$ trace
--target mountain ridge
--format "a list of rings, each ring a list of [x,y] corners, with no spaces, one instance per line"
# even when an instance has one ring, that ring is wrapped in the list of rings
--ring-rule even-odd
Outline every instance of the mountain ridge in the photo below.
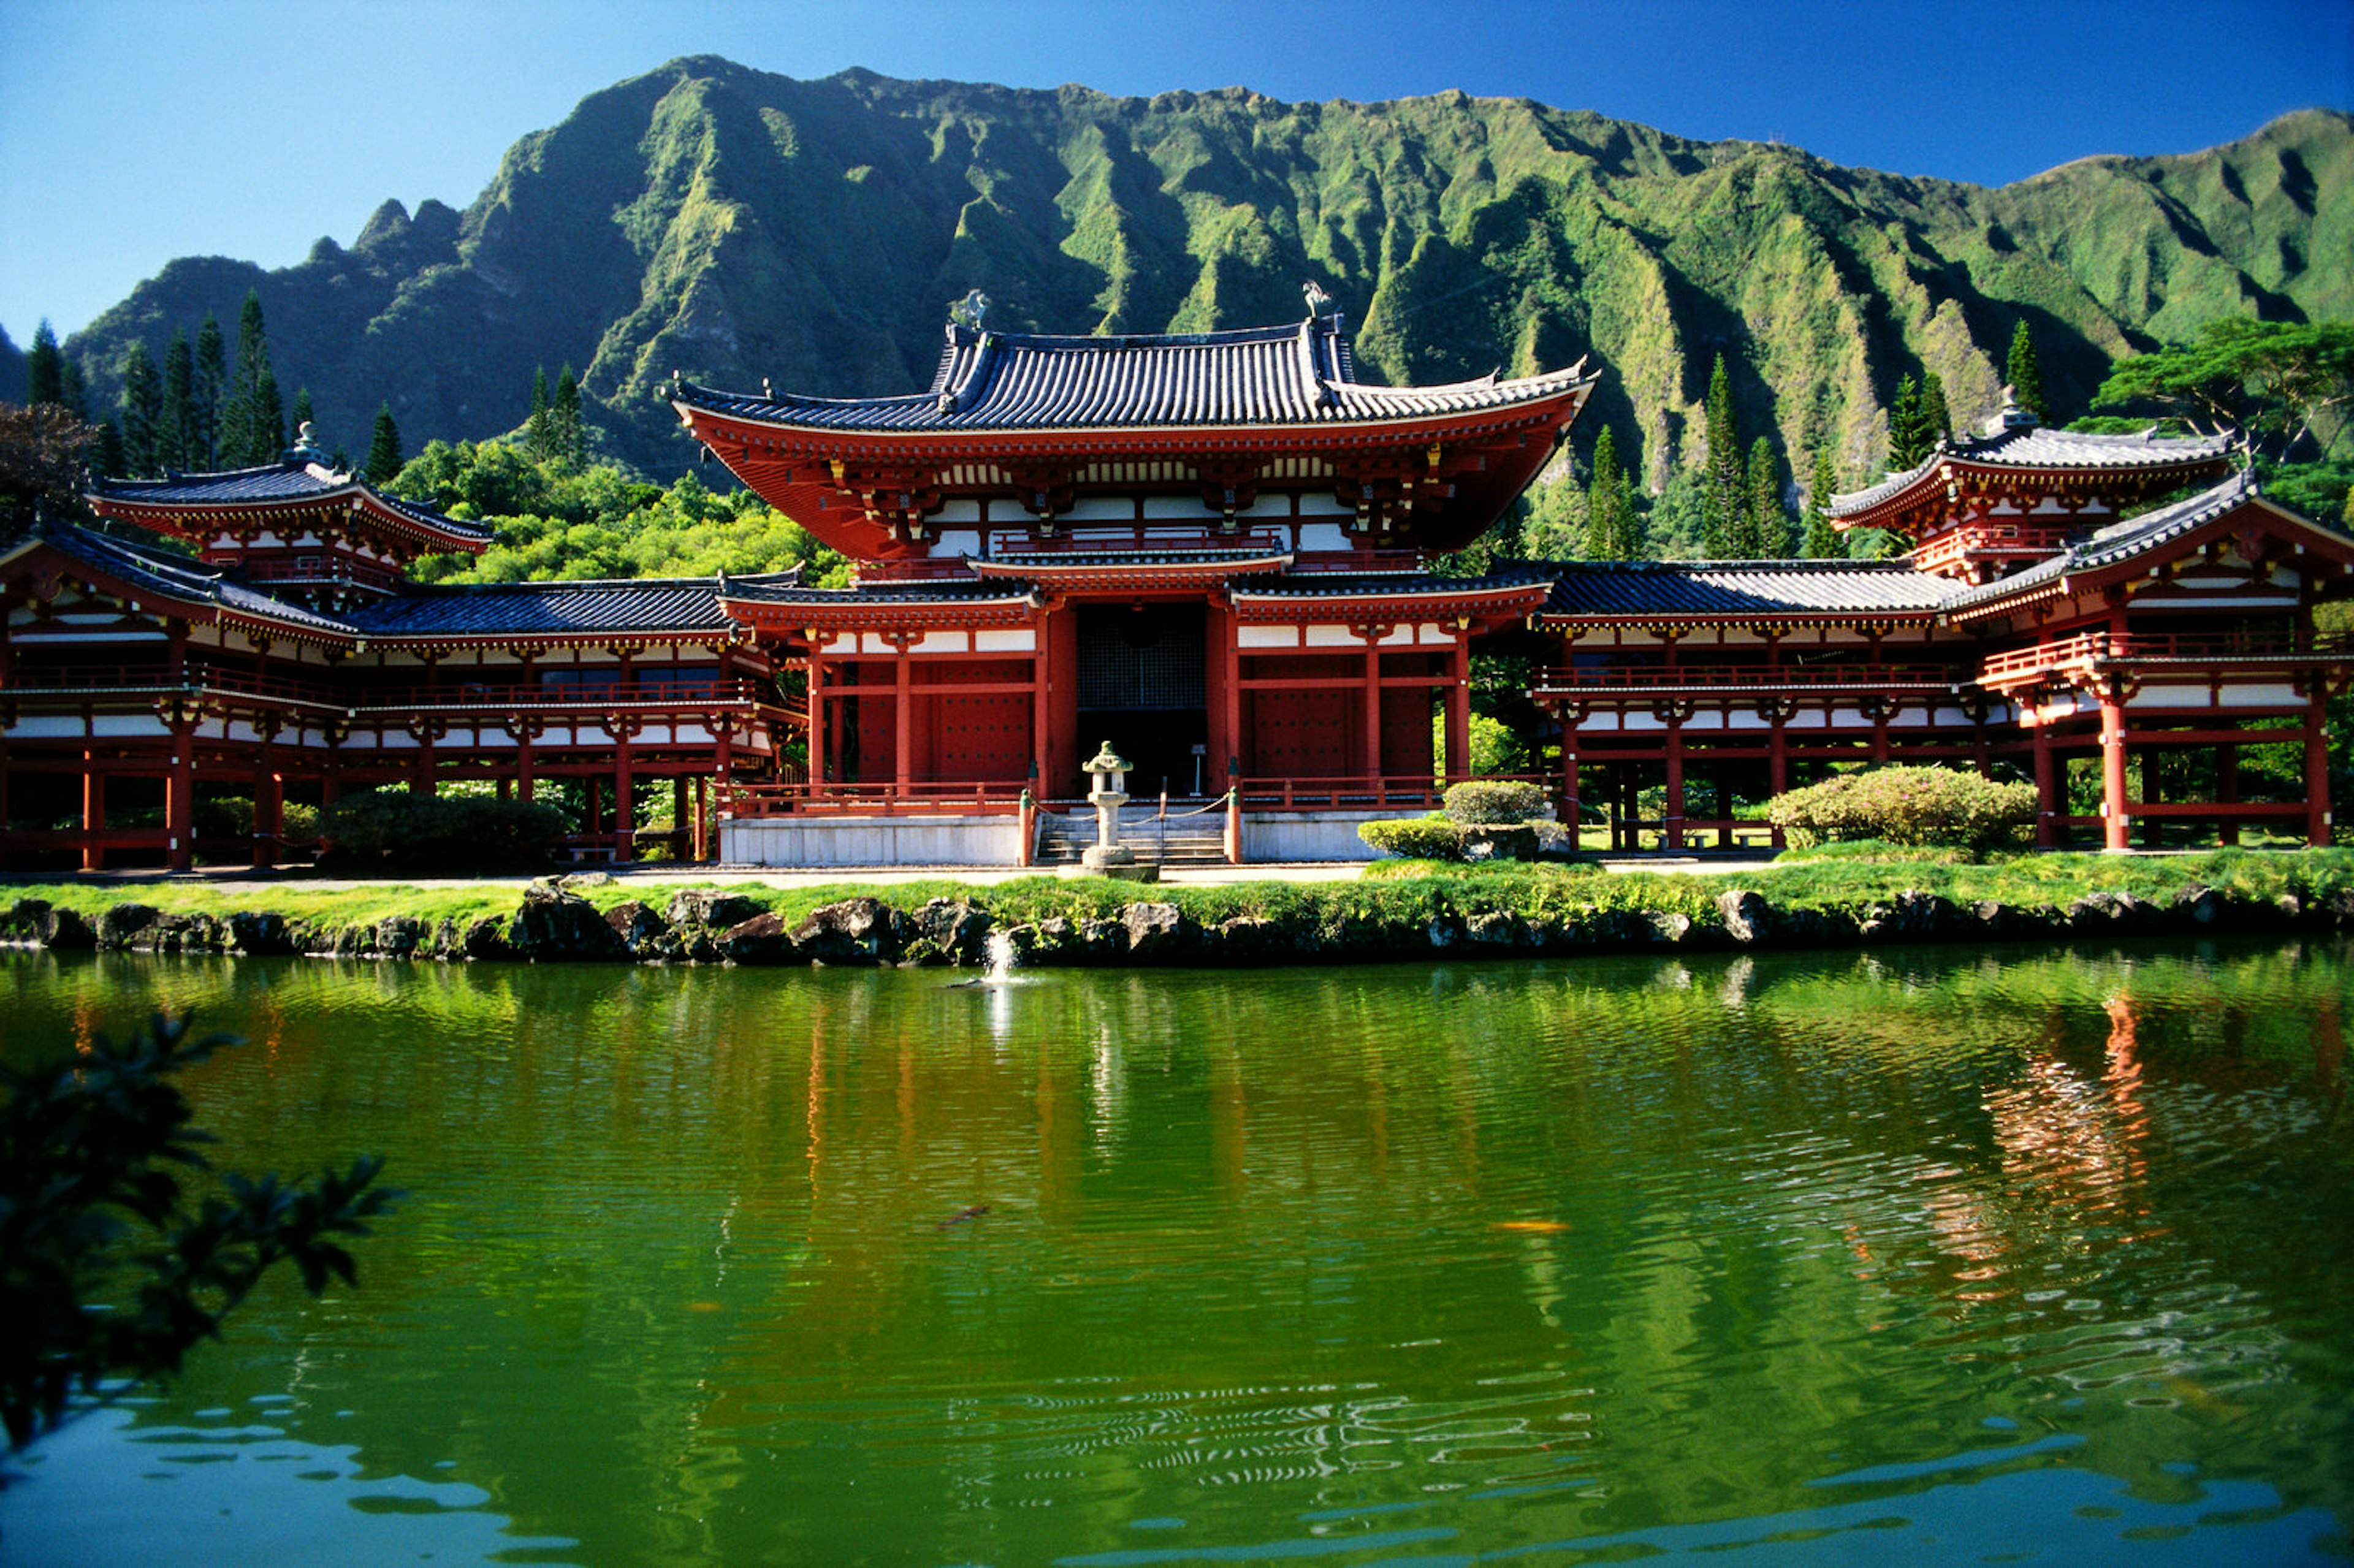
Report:
[[[1565,364],[1590,351],[1611,373],[1578,433],[1586,446],[1606,419],[1651,486],[1696,456],[1697,410],[1715,354],[1725,353],[1745,431],[1770,430],[1797,472],[1825,441],[1851,477],[1885,456],[1887,406],[1901,376],[1935,370],[1963,424],[1992,408],[2013,324],[2031,323],[2054,401],[2079,410],[2112,359],[2232,313],[2295,320],[2354,313],[2354,118],[2305,110],[2197,154],[2093,154],[1999,187],[1848,167],[1773,143],[1694,141],[1588,111],[1453,92],[1378,102],[1282,102],[1241,87],[1119,99],[1076,84],[1050,90],[901,80],[858,69],[805,81],[693,55],[588,95],[562,122],[517,139],[472,204],[380,205],[348,247],[323,238],[302,263],[273,270],[219,258],[178,258],[68,342],[105,398],[134,335],[159,357],[172,328],[234,315],[247,287],[260,289],[281,386],[312,387],[325,436],[355,450],[380,399],[410,440],[494,436],[522,421],[534,366],[574,364],[617,454],[660,472],[688,455],[653,387],[674,368],[704,382],[841,396],[919,389],[931,372],[947,302],[979,286],[993,299],[992,323],[1053,332],[1196,330],[1292,319],[1311,275],[1347,307],[1368,377],[1430,380]]]

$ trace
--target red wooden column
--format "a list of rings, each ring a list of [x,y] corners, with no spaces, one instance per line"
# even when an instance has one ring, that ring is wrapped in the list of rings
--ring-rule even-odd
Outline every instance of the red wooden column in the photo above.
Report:
[[[1222,618],[1225,630],[1220,654],[1222,672],[1220,714],[1223,736],[1217,755],[1212,758],[1214,779],[1227,781],[1231,789],[1233,771],[1240,767],[1241,755],[1246,748],[1242,730],[1239,618],[1230,611]]]
[[[1362,684],[1363,697],[1362,712],[1363,743],[1360,766],[1367,781],[1377,781],[1381,775],[1380,628],[1368,627],[1360,629],[1365,643]]]
[[[2227,806],[2236,806],[2239,801],[2239,748],[2232,745],[2218,746],[2216,758],[2218,802]],[[2236,817],[2225,816],[2219,822],[2219,842],[2228,847],[2240,842],[2240,823]]]
[[[2326,682],[2317,673],[2314,677],[2305,736],[2305,755],[2307,800],[2306,830],[2310,845],[2327,846],[2332,839],[2326,709]]]
[[[1052,761],[1050,744],[1052,712],[1050,701],[1052,687],[1047,627],[1042,622],[1033,628],[1031,746],[1034,796],[1043,797],[1049,793]]]
[[[905,636],[893,638],[896,656],[895,662],[894,747],[894,776],[896,793],[904,798],[908,792],[912,780],[913,745],[912,662],[909,652],[914,640]]]
[[[806,684],[807,705],[807,781],[813,789],[831,778],[827,711],[824,689],[826,669],[821,639],[814,635],[810,639]]]
[[[2124,701],[2114,684],[2100,693],[2101,711],[2100,740],[2103,766],[2104,800],[2104,847],[2105,852],[2123,852],[2128,848],[2131,823],[2127,809],[2126,764]]]
[[[634,813],[633,788],[634,784],[633,758],[630,733],[625,731],[616,736],[617,742],[614,779],[614,812],[612,835],[617,861],[629,861],[633,852]]]
[[[97,842],[105,826],[105,774],[99,770],[94,750],[85,750],[83,757],[81,824],[82,843],[81,870],[91,871],[103,869],[104,855]]]
[[[1469,655],[1467,630],[1460,630],[1448,656],[1450,683],[1447,694],[1445,777],[1451,782],[1469,776],[1471,761],[1469,754]],[[1575,761],[1569,763],[1569,796],[1575,799]],[[1571,748],[1564,745],[1564,753],[1567,757]]]
[[[1685,813],[1684,783],[1685,758],[1681,719],[1670,719],[1668,725],[1666,753],[1666,791],[1663,810],[1662,849],[1680,851],[1684,847],[1683,821]]]
[[[1777,698],[1770,716],[1768,798],[1777,798],[1788,789],[1788,766],[1787,724],[1795,705]],[[1777,850],[1787,847],[1784,830],[1776,825],[1772,831],[1769,842]]]
[[[271,745],[265,739],[260,749],[254,789],[253,832],[254,865],[267,868],[278,864],[283,831],[283,778],[272,766]]]
[[[2059,819],[2061,803],[2058,782],[2058,773],[2049,725],[2040,714],[2032,715],[2031,731],[2037,803],[2035,842],[2038,848],[2055,848],[2060,842]]]
[[[1562,747],[1562,789],[1558,813],[1561,822],[1570,835],[1568,847],[1574,851],[1579,847],[1578,838],[1581,821],[1579,761],[1574,732],[1564,726]]]
[[[171,724],[172,747],[166,798],[166,832],[170,868],[175,871],[186,871],[193,863],[194,834],[193,814],[194,736],[195,723],[193,717],[176,719]]]

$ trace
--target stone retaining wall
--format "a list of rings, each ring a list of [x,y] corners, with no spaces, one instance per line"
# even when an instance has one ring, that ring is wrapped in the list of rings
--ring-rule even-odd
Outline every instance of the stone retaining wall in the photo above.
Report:
[[[1205,926],[1172,903],[1131,903],[1117,918],[1049,919],[1004,928],[1017,963],[1027,968],[1169,964],[1215,967],[1651,951],[1836,948],[1923,942],[1953,943],[2354,928],[2354,892],[2311,902],[2291,895],[2268,903],[2191,885],[2163,905],[2125,894],[2094,893],[2064,906],[1960,905],[1917,890],[1854,911],[1779,909],[1756,891],[1725,891],[1707,916],[1599,910],[1534,921],[1509,909],[1451,910],[1419,923],[1359,917],[1318,924],[1241,916]],[[562,886],[532,886],[513,915],[434,924],[397,916],[368,925],[315,925],[268,912],[178,916],[136,903],[117,904],[92,921],[39,900],[20,899],[0,916],[0,941],[51,948],[411,959],[981,967],[994,925],[986,908],[939,897],[911,912],[862,896],[820,907],[793,927],[739,895],[706,889],[678,892],[662,911],[632,900],[603,912]]]

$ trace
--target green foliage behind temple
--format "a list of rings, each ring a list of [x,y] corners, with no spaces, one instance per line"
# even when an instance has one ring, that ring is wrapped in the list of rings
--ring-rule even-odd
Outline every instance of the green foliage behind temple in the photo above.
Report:
[[[2354,122],[2334,111],[2296,113],[2228,146],[2184,157],[2091,157],[1998,190],[1841,167],[1782,145],[1694,142],[1587,112],[1452,93],[1385,103],[1283,103],[1240,89],[1141,99],[843,75],[800,82],[706,57],[679,60],[588,97],[562,124],[520,140],[469,209],[385,203],[348,247],[323,238],[302,264],[275,271],[217,258],[176,260],[67,344],[109,408],[133,337],[160,361],[170,335],[260,291],[280,382],[314,390],[323,443],[359,449],[380,398],[411,438],[482,439],[522,425],[535,366],[582,366],[588,422],[613,454],[666,476],[686,454],[653,387],[673,369],[720,385],[860,394],[919,387],[934,364],[946,302],[977,285],[995,300],[991,323],[1056,331],[1188,330],[1288,320],[1314,276],[1351,312],[1369,375],[1426,381],[1565,363],[1590,350],[1611,370],[1585,427],[1612,424],[1638,491],[1690,463],[1711,365],[1723,352],[1744,437],[1769,432],[1787,472],[1806,475],[1827,446],[1843,476],[1867,475],[1886,454],[1888,404],[1901,377],[1936,376],[1961,427],[1992,410],[2018,325],[2031,327],[2046,397],[2061,419],[2082,413],[2114,359],[2232,315],[2289,320],[2354,315]]]

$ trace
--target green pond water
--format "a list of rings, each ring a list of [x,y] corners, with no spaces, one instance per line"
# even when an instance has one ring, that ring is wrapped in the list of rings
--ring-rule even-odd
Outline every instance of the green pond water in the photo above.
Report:
[[[290,1281],[264,1290],[169,1389],[83,1418],[23,1457],[0,1497],[0,1562],[45,1564],[707,1563],[1077,1564],[1546,1562],[2273,1563],[2344,1560],[2354,1508],[2354,1166],[2342,1045],[2354,948],[2229,939],[2069,951],[2020,948],[1254,972],[1047,973],[1008,987],[954,988],[954,973],[408,966],[0,954],[0,1039],[17,1061],[170,1006],[249,1037],[188,1085],[234,1163],[298,1170],[381,1150],[408,1199],[361,1249],[361,1287],[313,1302]]]

